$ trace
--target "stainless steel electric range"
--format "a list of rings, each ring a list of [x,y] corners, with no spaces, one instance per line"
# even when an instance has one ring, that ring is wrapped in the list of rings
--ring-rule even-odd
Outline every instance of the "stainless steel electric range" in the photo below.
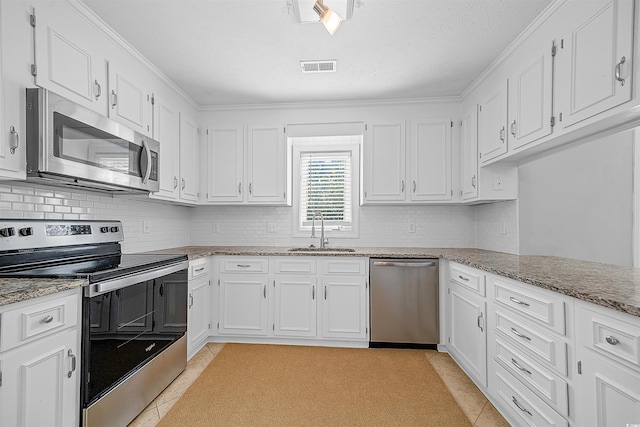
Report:
[[[0,277],[85,278],[89,284],[83,288],[82,310],[81,405],[83,425],[91,427],[110,426],[125,426],[165,388],[186,367],[187,291],[187,275],[188,263],[186,255],[122,254],[120,242],[125,238],[120,221],[28,220],[0,219]]]

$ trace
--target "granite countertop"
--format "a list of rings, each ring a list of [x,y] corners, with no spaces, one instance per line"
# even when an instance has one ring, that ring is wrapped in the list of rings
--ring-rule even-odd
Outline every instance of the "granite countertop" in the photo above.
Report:
[[[149,252],[161,254],[185,254],[190,260],[217,255],[248,256],[352,256],[376,258],[442,258],[572,297],[640,317],[640,269],[598,263],[565,258],[544,256],[523,256],[478,249],[389,247],[384,248],[358,247],[355,252],[290,252],[288,247],[244,246],[187,246]],[[62,291],[87,284],[85,280],[69,279],[0,279],[0,306]]]

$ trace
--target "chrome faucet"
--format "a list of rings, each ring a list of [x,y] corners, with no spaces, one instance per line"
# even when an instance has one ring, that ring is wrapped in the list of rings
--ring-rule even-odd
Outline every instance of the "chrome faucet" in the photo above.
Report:
[[[324,220],[322,212],[315,212],[312,219],[311,238],[315,238],[316,237],[315,232],[315,219],[319,216],[321,220],[321,231],[320,244],[320,248],[325,248],[328,243],[328,238],[325,238]]]

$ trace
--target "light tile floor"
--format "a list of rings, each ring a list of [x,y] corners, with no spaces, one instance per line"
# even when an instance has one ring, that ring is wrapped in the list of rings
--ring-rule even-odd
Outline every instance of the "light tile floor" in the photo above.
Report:
[[[454,398],[471,422],[476,427],[509,427],[509,425],[473,382],[464,373],[448,354],[433,351],[427,353],[427,358],[443,381]],[[186,390],[217,355],[225,344],[213,343],[208,343],[188,362],[185,370],[131,423],[128,427],[154,427],[179,399]]]

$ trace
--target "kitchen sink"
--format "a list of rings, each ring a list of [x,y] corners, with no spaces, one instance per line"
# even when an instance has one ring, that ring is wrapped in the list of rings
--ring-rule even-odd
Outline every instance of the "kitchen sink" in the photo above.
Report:
[[[289,252],[356,252],[356,250],[352,248],[336,247],[327,247],[323,248],[319,247],[299,247],[295,248],[288,249]]]

